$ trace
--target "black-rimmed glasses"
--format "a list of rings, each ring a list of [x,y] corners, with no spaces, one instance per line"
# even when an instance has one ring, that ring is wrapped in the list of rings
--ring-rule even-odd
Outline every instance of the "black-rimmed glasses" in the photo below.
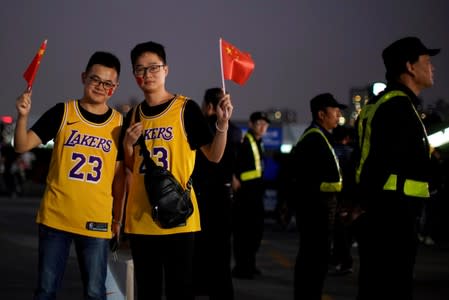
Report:
[[[145,67],[139,66],[134,69],[134,75],[137,76],[144,76],[147,72],[147,71],[151,73],[155,73],[159,72],[161,68],[165,66],[164,64],[160,64],[158,65],[151,65],[147,67]]]
[[[88,77],[89,83],[90,84],[96,86],[100,86],[101,84],[103,88],[107,90],[109,90],[116,87],[118,85],[109,81],[105,81],[101,80],[98,76],[92,75]]]

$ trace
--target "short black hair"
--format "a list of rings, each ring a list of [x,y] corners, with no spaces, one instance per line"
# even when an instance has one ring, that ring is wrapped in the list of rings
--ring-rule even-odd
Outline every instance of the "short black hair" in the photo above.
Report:
[[[217,87],[213,87],[215,88],[210,88],[205,91],[204,98],[203,98],[205,105],[212,104],[215,110],[220,100],[223,96],[223,92],[221,88]]]
[[[100,51],[96,51],[90,58],[87,64],[85,71],[86,73],[90,70],[92,66],[96,64],[103,65],[103,66],[115,69],[117,73],[118,78],[120,74],[120,69],[121,67],[119,59],[113,54],[108,52]]]
[[[267,122],[269,125],[271,122],[271,121],[266,113],[261,111],[256,111],[258,112],[253,112],[250,116],[250,122],[254,124],[255,123],[259,120],[263,120]]]
[[[143,53],[148,52],[155,53],[162,61],[165,66],[166,62],[166,55],[164,46],[158,43],[152,41],[148,41],[148,42],[141,43],[136,45],[131,51],[131,61],[133,69],[135,64],[137,60]]]

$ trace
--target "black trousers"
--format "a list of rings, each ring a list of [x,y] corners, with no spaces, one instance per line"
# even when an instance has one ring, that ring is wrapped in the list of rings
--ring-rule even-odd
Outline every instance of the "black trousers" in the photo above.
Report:
[[[335,223],[333,233],[333,240],[331,262],[335,265],[341,265],[342,268],[352,268],[353,262],[351,251],[353,241],[352,226],[348,224],[350,216],[341,216],[337,211],[335,219]]]
[[[233,251],[235,264],[235,268],[240,273],[250,275],[254,274],[256,267],[256,255],[260,247],[263,236],[264,228],[264,213],[263,196],[264,190],[263,185],[259,182],[255,183],[245,182],[236,194],[233,206]]]
[[[360,266],[358,300],[391,299],[411,300],[413,292],[413,272],[417,248],[417,219],[422,201],[418,198],[407,197],[394,192],[383,191],[376,194],[371,194],[366,211],[356,220],[355,227],[356,238],[359,245]]]
[[[195,234],[194,267],[194,286],[196,295],[207,295],[212,300],[234,300],[234,292],[231,274],[231,211],[232,191],[230,185],[220,184],[214,184],[210,182],[207,184],[194,185],[200,212],[201,224],[201,231]]]
[[[308,195],[299,200],[297,208],[297,224],[299,235],[299,248],[296,260],[294,278],[294,300],[321,300],[322,291],[325,278],[327,273],[330,254],[330,249],[337,201],[335,193],[316,193],[313,195]]]
[[[177,234],[157,236],[153,235],[143,235],[129,234],[130,246],[134,264],[134,273],[136,281],[137,291],[137,299],[143,300],[150,299],[162,299],[163,290],[162,289],[163,281],[165,284],[165,291],[166,299],[173,300],[190,300],[194,299],[192,288],[192,266],[194,243],[194,233],[182,233]]]

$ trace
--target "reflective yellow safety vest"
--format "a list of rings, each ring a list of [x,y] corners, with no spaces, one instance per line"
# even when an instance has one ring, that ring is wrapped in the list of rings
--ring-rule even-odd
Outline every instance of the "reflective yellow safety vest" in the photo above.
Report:
[[[245,137],[247,137],[249,141],[253,155],[255,169],[253,170],[249,170],[241,173],[240,178],[241,181],[246,181],[261,178],[262,176],[262,170],[261,157],[257,143],[254,138],[250,133],[246,133]]]
[[[342,189],[342,177],[338,159],[332,146],[329,142],[327,138],[321,130],[317,128],[310,128],[307,132],[303,134],[299,141],[303,139],[308,135],[312,133],[317,133],[321,135],[325,141],[329,149],[333,156],[338,172],[339,177],[337,182],[322,182],[320,185],[320,192],[340,192]]]
[[[386,92],[376,103],[366,105],[362,110],[359,116],[358,125],[359,147],[361,154],[359,164],[356,171],[356,182],[359,183],[364,164],[369,154],[371,143],[371,124],[374,116],[377,110],[382,104],[395,97],[400,96],[409,98],[404,92],[397,90]],[[427,182],[418,181],[406,178],[404,184],[403,193],[408,196],[427,198],[429,197],[429,187]],[[390,174],[386,182],[383,187],[383,190],[393,191],[397,191],[397,174]],[[411,104],[416,114],[418,119],[422,122],[420,117],[413,104]]]

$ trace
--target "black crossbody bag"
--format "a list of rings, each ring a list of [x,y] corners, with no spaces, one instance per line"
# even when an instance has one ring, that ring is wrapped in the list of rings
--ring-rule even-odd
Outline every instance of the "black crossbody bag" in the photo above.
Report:
[[[144,183],[152,210],[151,215],[156,224],[162,228],[166,229],[181,226],[185,226],[187,219],[193,214],[193,206],[190,195],[192,184],[192,179],[190,176],[185,190],[169,170],[155,164],[155,162],[151,159],[150,154],[145,144],[143,136],[139,137],[139,143],[144,161],[145,166]],[[138,112],[136,108],[135,115],[136,122],[138,122]]]

